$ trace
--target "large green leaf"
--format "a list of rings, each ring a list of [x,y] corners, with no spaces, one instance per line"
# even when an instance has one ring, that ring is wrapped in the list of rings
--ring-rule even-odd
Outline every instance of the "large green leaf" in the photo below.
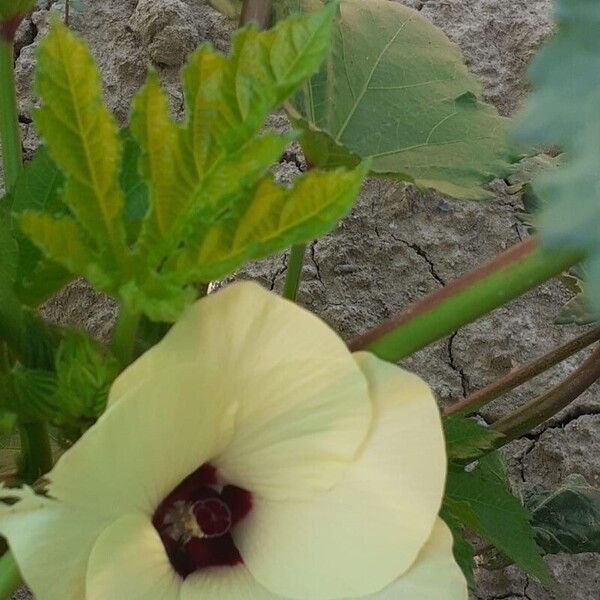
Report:
[[[455,197],[475,199],[491,196],[480,187],[494,177],[506,174],[510,154],[507,139],[508,120],[500,116],[495,108],[480,101],[482,87],[467,69],[460,51],[445,35],[418,12],[399,3],[386,0],[342,0],[335,25],[331,52],[320,71],[293,101],[290,112],[306,127],[304,147],[310,161],[319,165],[340,164],[340,144],[359,157],[372,159],[372,172],[382,174],[392,174],[425,187],[430,187]],[[279,0],[275,5],[280,16],[293,12],[311,10],[322,6],[321,0]]]
[[[525,497],[525,504],[533,515],[532,523],[538,545],[547,553],[575,553],[600,552],[600,488],[590,486],[582,475],[571,475],[558,487],[552,491],[538,487],[530,491]]]
[[[508,491],[505,485],[485,471],[475,470],[467,471],[457,467],[451,466],[448,473],[447,486],[444,509],[464,526],[474,531],[509,557],[526,571],[534,575],[544,583],[549,583],[550,575],[534,539],[534,533],[530,521],[530,514],[524,509],[519,500]]]
[[[563,165],[558,169],[540,176],[535,184],[547,203],[537,223],[542,240],[551,248],[568,247],[588,251],[587,271],[588,275],[589,297],[596,315],[600,315],[600,192],[600,64],[600,4],[595,0],[557,0],[555,13],[558,26],[556,34],[539,53],[530,70],[530,78],[533,90],[519,123],[517,134],[520,139],[529,142],[560,145],[565,152]]]
[[[290,189],[276,186],[270,168],[295,135],[261,131],[267,116],[293,94],[317,68],[327,53],[335,5],[284,21],[268,32],[246,27],[234,36],[231,55],[226,57],[205,44],[190,56],[182,74],[187,118],[178,124],[170,116],[166,96],[153,72],[133,102],[130,131],[118,134],[112,118],[102,104],[98,74],[86,45],[56,22],[41,49],[37,80],[42,103],[36,117],[53,158],[66,180],[61,198],[68,211],[26,211],[20,220],[24,230],[45,253],[73,272],[84,274],[95,286],[120,298],[132,311],[141,311],[153,320],[172,321],[195,296],[195,284],[226,275],[243,263],[326,232],[349,209],[366,171],[364,167],[306,174]]]

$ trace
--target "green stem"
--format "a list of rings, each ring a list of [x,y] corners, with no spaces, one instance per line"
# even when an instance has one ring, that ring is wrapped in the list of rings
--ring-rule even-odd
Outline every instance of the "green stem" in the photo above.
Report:
[[[499,444],[503,445],[522,436],[541,424],[565,408],[600,378],[600,348],[596,348],[588,358],[574,372],[561,382],[540,396],[527,403],[509,415],[493,423],[491,427],[505,436],[499,440]]]
[[[388,320],[378,327],[351,341],[348,345],[352,351],[369,350],[382,359],[395,362],[409,355],[499,307],[581,261],[584,257],[583,253],[570,250],[551,251],[540,246],[537,237],[533,236],[513,247],[490,262],[458,279],[415,304],[405,312]]]
[[[240,26],[243,26],[251,22],[255,22],[260,29],[267,29],[269,26],[271,21],[272,5],[272,0],[244,0],[243,2],[240,20]]]
[[[134,360],[134,352],[137,332],[141,317],[140,313],[132,313],[122,304],[120,313],[114,328],[111,347],[113,353],[123,369],[129,365]]]
[[[295,301],[301,277],[306,249],[306,245],[304,244],[292,246],[288,261],[287,274],[282,295],[285,298]]]
[[[19,421],[18,423],[21,442],[21,450],[23,463],[20,470],[21,477],[25,483],[31,484],[50,471],[53,465],[53,460],[52,453],[47,425],[43,422],[27,422]]]
[[[444,415],[459,413],[466,415],[473,414],[483,406],[504,394],[512,390],[563,361],[573,355],[579,352],[600,339],[600,328],[595,328],[575,338],[535,360],[521,366],[511,371],[504,376],[485,387],[471,394],[465,398],[452,404],[444,410]]]
[[[22,165],[22,150],[15,88],[13,43],[0,37],[0,137],[2,146],[5,186],[7,192],[11,190],[16,181]]]
[[[11,552],[7,551],[0,559],[0,600],[7,600],[19,585],[23,583],[21,575],[19,571],[18,566]]]

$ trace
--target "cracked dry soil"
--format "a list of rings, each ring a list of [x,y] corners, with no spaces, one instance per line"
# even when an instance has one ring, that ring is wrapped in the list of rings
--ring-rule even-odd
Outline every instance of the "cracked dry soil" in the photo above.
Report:
[[[421,193],[399,182],[372,180],[367,182],[353,211],[332,233],[310,244],[298,300],[350,338],[522,239],[525,233],[513,215],[520,198],[509,194],[504,180],[491,184],[496,199],[483,203],[458,202],[432,193]],[[129,103],[135,90],[143,83],[147,63],[154,62],[169,93],[174,113],[181,116],[183,99],[178,84],[178,71],[185,54],[203,40],[209,40],[220,49],[227,48],[231,26],[201,0],[87,0],[85,13],[72,15],[72,28],[87,38],[102,71],[108,103],[121,123],[126,122]],[[553,318],[568,295],[558,282],[551,282],[404,360],[403,365],[421,375],[435,388],[442,406],[501,376],[518,363],[527,362],[579,332],[576,328],[554,326]],[[486,97],[505,115],[515,114],[527,91],[523,75],[528,62],[549,32],[550,0],[404,0],[442,28],[462,48],[471,70],[483,80]],[[592,483],[600,483],[600,386],[596,385],[546,426],[505,448],[515,491],[537,483],[553,485],[570,473],[581,473]],[[576,556],[557,555],[547,559],[558,583],[548,591],[513,566],[498,572],[479,572],[472,600],[600,600],[600,555],[584,554]],[[107,339],[115,318],[115,302],[90,290],[83,281],[75,281],[42,309],[45,316],[58,322],[83,325],[101,339]],[[49,0],[20,27],[18,39],[17,78],[25,154],[30,156],[38,142],[31,124],[30,109],[35,102],[31,83],[35,49],[48,24]],[[481,418],[491,421],[567,373],[578,360],[571,360],[481,411]],[[238,276],[258,279],[271,289],[280,290],[288,267],[285,254],[246,267]],[[296,147],[285,153],[275,172],[280,181],[289,181],[301,171],[305,161]],[[283,129],[288,126],[284,115],[274,115],[270,125]],[[31,597],[22,589],[13,598]]]

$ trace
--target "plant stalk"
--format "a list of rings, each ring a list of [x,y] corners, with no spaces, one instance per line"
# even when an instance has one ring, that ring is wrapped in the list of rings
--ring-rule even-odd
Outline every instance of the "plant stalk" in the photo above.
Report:
[[[600,378],[600,346],[593,351],[593,353],[574,372],[561,382],[543,394],[527,403],[511,414],[494,422],[490,427],[506,436],[499,440],[499,444],[503,445],[522,436],[547,420],[565,408]]]
[[[352,351],[368,350],[384,360],[395,362],[409,355],[499,307],[581,261],[586,256],[582,252],[570,250],[549,250],[541,247],[536,236],[532,236],[476,270],[470,272],[421,300],[404,312],[386,321],[379,326],[350,342],[349,346]]]
[[[52,469],[53,464],[53,460],[47,424],[41,421],[31,422],[18,421],[19,432],[21,443],[21,447],[23,464],[21,465],[20,474],[23,481],[28,484],[32,484]]]
[[[589,346],[600,339],[600,327],[586,332],[563,345],[553,350],[541,357],[529,363],[523,365],[511,371],[504,376],[463,399],[452,404],[444,410],[444,415],[459,413],[466,415],[472,414],[485,405],[542,373]]]
[[[5,187],[7,193],[11,190],[15,183],[22,165],[22,151],[15,86],[14,69],[14,57],[13,42],[0,36],[0,136],[2,147]]]
[[[113,331],[111,348],[112,352],[119,362],[122,369],[126,368],[134,359],[134,354],[136,339],[136,335],[141,318],[141,314],[131,312],[123,305],[121,305],[121,310]]]
[[[70,16],[70,0],[65,0],[65,10],[64,21],[65,25],[69,26]]]
[[[271,23],[272,5],[272,0],[244,0],[243,2],[240,19],[240,27],[244,26],[251,22],[255,22],[261,30],[268,29]]]
[[[288,261],[288,266],[287,273],[282,295],[285,298],[295,301],[302,273],[306,248],[306,244],[292,246]]]
[[[18,586],[23,583],[23,581],[16,562],[11,552],[7,551],[0,559],[0,599],[4,600],[8,599]]]

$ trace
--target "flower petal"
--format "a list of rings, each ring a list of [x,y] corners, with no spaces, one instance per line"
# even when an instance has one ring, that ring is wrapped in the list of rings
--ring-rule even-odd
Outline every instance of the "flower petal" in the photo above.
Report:
[[[443,521],[438,517],[431,536],[419,555],[414,565],[402,577],[380,592],[368,597],[364,600],[431,600],[435,599],[454,600],[468,600],[468,587],[464,576],[454,559],[452,552],[453,541],[451,532]]]
[[[163,370],[161,378],[145,381],[107,411],[93,427],[70,449],[64,454],[48,477],[50,495],[107,515],[119,517],[126,513],[139,512],[151,515],[167,494],[188,475],[208,460],[228,441],[232,434],[236,404],[221,397],[215,380],[205,381],[199,379],[196,370],[188,365]]]
[[[127,515],[116,521],[101,534],[92,550],[88,565],[85,596],[80,596],[79,600],[84,597],[88,600],[126,599],[131,600],[178,600],[182,581],[170,564],[160,537],[148,519],[142,515]]]
[[[180,600],[285,600],[278,596],[274,595],[255,580],[243,564],[232,567],[222,567],[205,569],[189,576],[182,585]]]
[[[420,378],[365,353],[354,355],[369,382],[374,411],[372,430],[362,453],[343,481],[330,491],[308,502],[277,502],[258,497],[254,499],[253,509],[234,531],[236,544],[247,567],[260,583],[275,593],[292,598],[310,598],[314,600],[364,596],[382,589],[396,579],[411,566],[430,535],[440,507],[444,490],[446,459],[440,416],[431,390]]]
[[[0,511],[0,534],[7,538],[24,580],[37,597],[46,600],[80,600],[85,597],[85,578],[87,562],[94,543],[101,531],[111,522],[86,512],[34,494],[24,494],[24,490],[4,490],[0,493],[4,497],[21,497],[25,499],[9,507],[3,505]],[[56,572],[59,565],[60,573]]]
[[[193,364],[199,381],[217,381],[221,397],[237,399],[240,404],[233,441],[213,462],[224,479],[236,485],[271,498],[304,497],[328,488],[340,477],[364,441],[370,423],[371,411],[365,379],[342,340],[325,324],[309,312],[249,282],[233,284],[193,305],[157,346],[143,356],[118,378],[111,391],[111,406],[116,405],[127,389],[133,389],[143,381],[162,383],[172,365]]]

